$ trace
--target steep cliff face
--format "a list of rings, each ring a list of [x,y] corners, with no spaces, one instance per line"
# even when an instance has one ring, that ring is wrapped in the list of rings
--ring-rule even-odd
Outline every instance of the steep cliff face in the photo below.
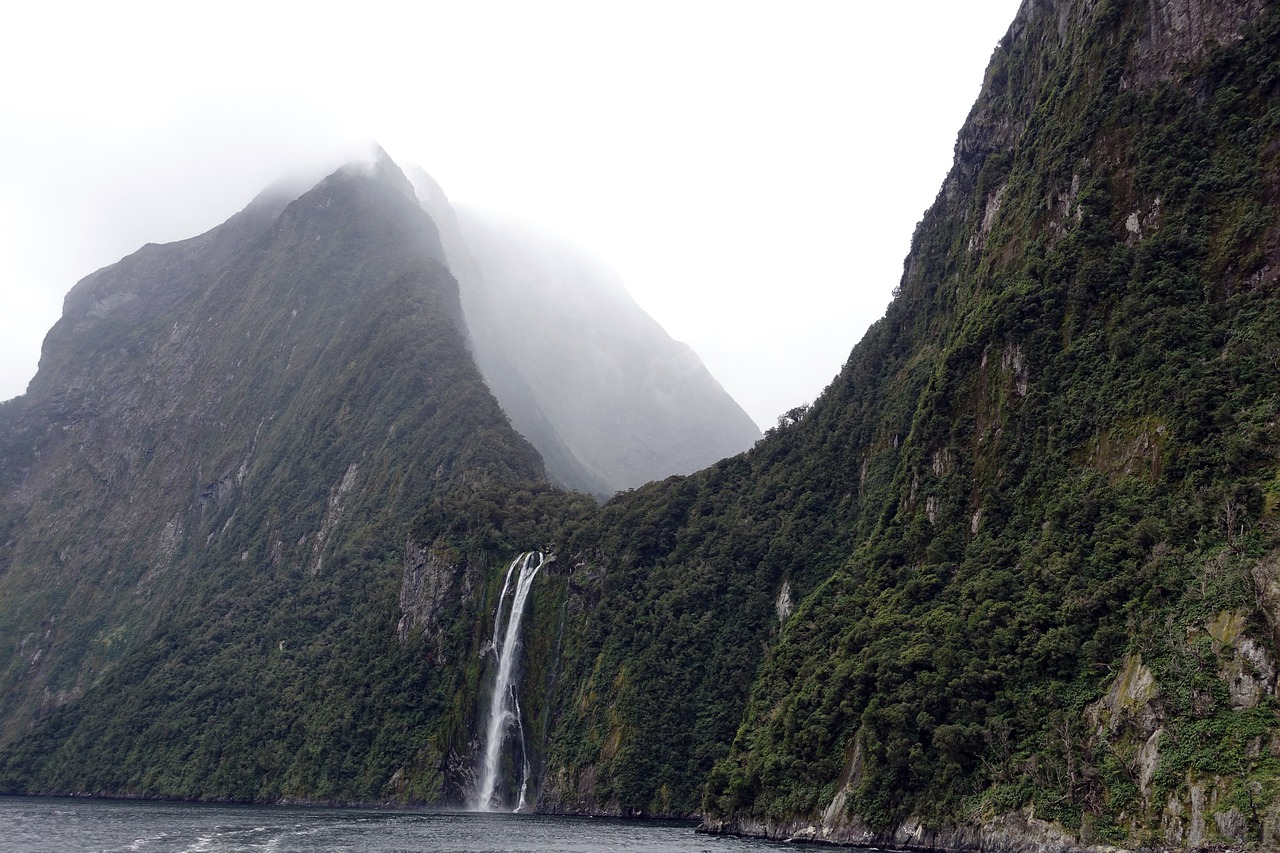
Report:
[[[73,699],[146,628],[152,612],[131,595],[117,601],[110,588],[119,581],[147,603],[167,578],[161,568],[187,538],[187,511],[216,497],[220,477],[194,466],[182,451],[203,438],[212,415],[195,401],[150,408],[165,391],[191,388],[195,352],[153,370],[145,383],[132,381],[131,368],[159,347],[176,349],[185,336],[214,321],[211,316],[192,317],[204,282],[256,246],[289,199],[267,194],[221,228],[173,248],[147,246],[115,267],[86,278],[67,298],[65,318],[48,334],[41,372],[28,395],[9,402],[3,437],[4,519],[6,533],[0,575],[5,591],[6,640],[16,643],[5,657],[3,712],[5,741],[21,731],[34,715]],[[156,440],[162,435],[183,436],[180,447],[155,459]],[[89,641],[74,641],[66,635],[77,622]],[[168,494],[167,502],[139,501],[141,494]],[[186,308],[183,325],[170,316],[177,304]],[[71,641],[77,647],[59,653]]]
[[[415,173],[422,195],[384,154],[373,162],[348,166],[311,188],[272,189],[222,226],[192,240],[144,249],[82,280],[68,296],[28,394],[0,407],[0,740],[0,790],[214,799],[463,802],[472,781],[494,603],[511,553],[559,541],[596,507],[587,497],[550,490],[537,452],[515,432],[482,379],[472,353],[497,373],[494,388],[527,396],[562,481],[603,495],[647,477],[693,467],[750,444],[756,429],[688,351],[679,349],[617,286],[586,280],[578,258],[555,269],[537,260],[553,249],[523,244],[512,261],[507,240],[471,237],[504,273],[529,269],[518,285],[480,269],[448,203],[425,175]],[[573,566],[549,560],[531,604],[527,695],[532,759],[541,763]],[[563,362],[559,383],[537,385],[512,367],[521,360],[542,380]],[[723,440],[722,419],[743,428],[729,445]],[[599,447],[605,422],[615,426],[613,447]],[[591,441],[565,427],[576,420],[590,426]]]
[[[0,789],[218,798],[459,801],[470,777],[487,642],[504,564],[532,546],[557,555],[532,589],[521,692],[543,811],[704,815],[712,830],[925,850],[1181,849],[1280,844],[1280,535],[1280,222],[1280,9],[1273,3],[1027,1],[993,57],[982,94],[957,140],[955,165],[915,235],[896,299],[812,408],[796,410],[748,452],[616,497],[602,506],[539,482],[538,458],[506,425],[464,350],[458,295],[436,257],[455,258],[462,232],[437,231],[390,168],[338,175],[295,201],[265,198],[226,228],[174,247],[152,247],[76,288],[31,395],[2,406],[0,613],[7,748],[0,755]]]
[[[831,417],[867,425],[838,454],[858,474],[865,539],[799,606],[764,663],[731,752],[711,776],[704,808],[719,830],[911,848],[1028,849],[1276,844],[1279,784],[1271,569],[1275,564],[1280,328],[1280,237],[1274,209],[1280,178],[1279,14],[1274,3],[1026,2],[994,56],[982,94],[957,142],[955,166],[916,234],[897,298],[796,432],[803,435]]]
[[[424,503],[454,490],[542,479],[537,453],[513,432],[469,356],[455,281],[445,266],[437,232],[399,170],[386,159],[345,168],[298,197],[266,195],[222,227],[192,240],[144,249],[76,285],[46,343],[40,371],[28,394],[6,408],[0,510],[6,529],[0,560],[0,711],[8,781],[27,790],[246,799],[378,799],[392,770],[424,763],[415,790],[440,792],[446,742],[395,737],[400,727],[423,731],[439,721],[455,675],[439,667],[447,618],[437,613],[444,598],[466,624],[467,585],[482,586],[483,569],[458,558],[446,578],[427,579],[444,561],[419,559],[405,537]]]
[[[897,847],[1000,850],[1275,843],[1277,828],[1275,508],[1280,489],[1277,185],[1277,12],[1274,4],[1146,4],[1026,3],[993,58],[982,95],[957,139],[955,166],[915,235],[897,298],[813,408],[797,412],[746,455],[618,497],[567,540],[581,570],[567,600],[586,614],[564,643],[539,807],[553,812],[703,814],[718,830]]]

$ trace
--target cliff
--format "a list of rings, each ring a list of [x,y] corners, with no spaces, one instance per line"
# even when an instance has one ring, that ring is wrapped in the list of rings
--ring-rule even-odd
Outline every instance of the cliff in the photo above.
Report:
[[[795,411],[748,453],[614,499],[567,542],[577,566],[567,604],[584,615],[563,646],[539,809],[579,813],[703,815],[713,831],[918,849],[1049,850],[1274,845],[1277,837],[1276,580],[1278,279],[1276,73],[1277,13],[1273,4],[1026,3],[993,56],[982,94],[957,138],[955,165],[916,232],[895,299],[814,406]]]
[[[482,392],[457,319],[466,306],[432,259],[460,245],[421,213],[402,182],[337,177],[271,215],[196,240],[181,268],[197,270],[222,241],[238,261],[151,319],[137,288],[80,286],[52,340],[83,341],[91,360],[48,353],[51,382],[0,411],[5,433],[3,607],[10,745],[0,755],[0,789],[189,797],[459,803],[470,782],[502,567],[531,547],[554,555],[531,590],[519,693],[540,811],[704,816],[708,831],[920,850],[1274,849],[1280,841],[1280,369],[1280,7],[1270,2],[1027,0],[993,56],[981,95],[957,138],[955,164],[916,232],[895,299],[815,404],[792,411],[749,451],[596,503],[541,483],[536,458]],[[352,310],[291,339],[292,312],[344,301],[354,282],[393,284],[418,283],[376,317],[414,324],[405,338],[351,329]],[[364,244],[357,208],[327,202],[341,186],[357,200],[378,187],[401,237]],[[335,274],[313,267],[314,223],[336,215]],[[238,303],[218,288],[241,280],[278,288],[269,301]],[[190,421],[204,430],[197,447],[147,439]],[[124,382],[96,365],[142,360],[144,383]],[[165,271],[169,247],[150,247],[128,262]],[[162,396],[142,398],[172,365],[191,365]],[[191,329],[222,323],[189,352],[178,346]],[[385,370],[404,351],[429,361],[413,371]],[[381,456],[391,440],[413,442],[408,455]],[[186,496],[162,506],[141,498],[148,492]],[[248,315],[279,324],[255,338]]]
[[[916,233],[896,299],[796,431],[812,440],[853,419],[867,425],[839,447],[866,535],[799,605],[764,661],[731,751],[712,774],[704,806],[715,830],[917,849],[1030,850],[1275,845],[1278,839],[1275,599],[1277,461],[1278,251],[1277,8],[1265,3],[1028,2],[993,56],[982,93],[957,139],[955,165]]]
[[[422,195],[382,153],[371,163],[353,163],[311,188],[272,188],[227,223],[197,238],[144,249],[83,279],[67,296],[63,316],[46,337],[40,371],[27,394],[0,407],[0,751],[0,791],[263,801],[461,801],[470,786],[486,687],[486,646],[509,552],[556,540],[595,501],[550,488],[539,455],[513,428],[476,366],[477,352],[510,374],[515,358],[544,378],[537,392],[557,399],[540,439],[559,443],[560,479],[603,492],[749,444],[755,429],[690,352],[671,341],[613,282],[593,280],[571,256],[555,270],[538,266],[500,299],[476,296],[486,285],[443,194]],[[553,630],[567,580],[547,569],[529,619],[542,631]],[[596,432],[623,416],[611,445],[579,462],[583,435],[566,428],[577,420]],[[505,329],[542,354],[515,346],[487,352],[482,330],[514,324],[518,316],[544,330]],[[551,679],[556,663],[543,656],[526,662],[532,679]],[[629,381],[582,380],[577,377],[625,366]],[[525,242],[518,251],[535,258],[560,251]],[[732,447],[715,444],[735,422],[740,429]],[[536,714],[546,703],[535,694],[524,705]],[[534,637],[529,648],[546,650],[551,640]]]
[[[47,336],[40,371],[27,394],[5,407],[1,512],[5,533],[0,559],[0,742],[11,747],[8,778],[29,779],[27,790],[224,799],[376,797],[382,792],[352,782],[376,735],[420,714],[441,676],[417,670],[422,643],[399,642],[394,629],[408,525],[431,497],[492,482],[536,482],[543,477],[538,454],[514,433],[469,356],[456,284],[444,263],[438,233],[400,172],[386,158],[347,167],[299,196],[269,192],[223,226],[191,240],[143,249],[81,281],[67,296],[63,317]],[[388,748],[400,763],[411,764],[422,747],[399,740]]]

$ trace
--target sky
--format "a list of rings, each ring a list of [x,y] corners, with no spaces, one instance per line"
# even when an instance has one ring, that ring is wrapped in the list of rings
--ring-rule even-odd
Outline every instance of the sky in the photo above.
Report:
[[[0,35],[0,348],[0,400],[23,393],[37,366],[41,342],[75,281],[149,243],[185,239],[225,221],[270,182],[303,169],[321,174],[376,141],[398,162],[421,164],[453,201],[527,220],[562,235],[616,268],[632,296],[676,339],[685,341],[763,429],[789,408],[812,401],[834,377],[867,327],[882,315],[901,273],[913,230],[950,168],[955,137],[980,89],[986,64],[1017,11],[1019,0],[931,0],[876,4],[846,0],[656,0],[280,3],[265,1],[200,3],[24,3],[4,12]]]

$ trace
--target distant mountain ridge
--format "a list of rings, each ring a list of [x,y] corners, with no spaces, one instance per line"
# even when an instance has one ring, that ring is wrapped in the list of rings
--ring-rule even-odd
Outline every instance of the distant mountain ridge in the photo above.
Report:
[[[689,346],[675,341],[634,302],[615,273],[558,238],[527,226],[469,209],[451,208],[439,185],[416,166],[407,172],[424,206],[440,228],[450,268],[457,277],[475,357],[489,385],[516,427],[542,453],[551,478],[562,485],[602,496],[677,473],[685,475],[750,447],[761,435],[757,426],[711,375]]]

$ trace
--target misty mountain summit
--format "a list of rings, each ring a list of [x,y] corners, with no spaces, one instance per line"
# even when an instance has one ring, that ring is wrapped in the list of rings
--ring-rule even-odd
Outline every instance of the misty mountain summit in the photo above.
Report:
[[[265,542],[273,566],[296,562],[317,573],[341,551],[333,529],[354,514],[368,523],[405,522],[432,491],[495,480],[557,483],[598,496],[704,465],[750,446],[759,432],[686,347],[673,342],[617,284],[595,293],[596,281],[572,271],[573,292],[556,294],[558,269],[537,265],[537,247],[520,244],[533,260],[524,266],[484,254],[505,249],[501,237],[468,247],[439,188],[424,203],[399,167],[381,150],[309,186],[285,180],[267,189],[225,223],[189,240],[147,246],[80,281],[65,297],[63,316],[46,335],[39,370],[25,395],[0,404],[0,504],[9,534],[0,569],[54,563],[76,567],[61,603],[84,614],[88,625],[115,625],[115,639],[90,663],[90,649],[53,631],[35,655],[39,666],[9,660],[0,707],[9,727],[79,692],[95,672],[152,627],[132,601],[105,597],[100,588],[119,583],[152,604],[179,599],[186,566],[210,557],[187,553],[197,538],[215,551],[221,541],[247,561],[256,548],[228,534],[237,527]],[[11,601],[39,594],[35,583]],[[511,429],[508,418],[524,431],[533,447]],[[436,185],[418,168],[418,186]]]
[[[673,340],[633,299],[613,271],[552,235],[475,210],[452,208],[437,184],[420,167],[407,170],[424,207],[440,229],[448,264],[457,279],[475,358],[488,384],[515,426],[542,454],[550,477],[562,485],[602,496],[677,473],[689,473],[747,449],[762,436],[756,425],[707,370],[689,346]]]
[[[231,588],[311,590],[326,603],[270,617],[338,632],[314,648],[335,647],[386,634],[352,619],[367,594],[362,573],[404,559],[442,565],[404,537],[417,518],[456,496],[495,487],[551,490],[547,478],[597,497],[694,468],[750,446],[759,432],[685,347],[674,342],[606,275],[538,264],[538,247],[521,243],[527,263],[485,257],[505,236],[469,247],[439,189],[426,206],[400,168],[381,150],[370,160],[350,163],[311,186],[286,181],[269,188],[223,224],[191,239],[143,248],[81,280],[65,298],[63,315],[45,337],[40,367],[26,394],[0,404],[0,621],[18,642],[0,661],[0,744],[77,699],[149,639],[181,630],[186,619],[227,619],[241,636],[247,607],[276,610],[265,601],[208,609],[198,603]],[[413,605],[392,637],[423,630]]]
[[[416,164],[403,171],[380,149],[371,164],[350,164],[346,169],[366,168],[412,193],[435,225],[439,239],[426,247],[429,255],[445,262],[457,281],[471,352],[486,382],[515,427],[542,455],[549,478],[559,485],[602,497],[675,474],[687,474],[747,449],[762,436],[757,426],[711,375],[690,347],[674,340],[633,300],[614,271],[553,235],[479,211],[453,208],[438,183]]]
[[[350,162],[323,183],[333,184],[343,176],[371,181],[389,193],[419,203],[428,216],[407,217],[402,200],[340,215],[364,218],[357,226],[376,242],[383,227],[414,221],[415,243],[424,258],[445,264],[456,281],[461,311],[451,304],[445,312],[460,325],[485,381],[515,427],[537,448],[554,483],[601,497],[673,474],[691,472],[747,448],[761,437],[757,426],[715,380],[688,346],[675,341],[636,304],[613,272],[568,250],[562,241],[474,213],[457,214],[438,185],[419,166],[408,169],[412,184],[386,153],[377,148],[370,160]],[[118,264],[93,274],[67,298],[68,315],[52,331],[43,356],[45,366],[60,363],[71,354],[55,346],[67,329],[83,300],[127,275],[128,285],[95,298],[87,313],[118,331],[119,322],[169,303],[181,292],[211,285],[254,250],[252,238],[268,228],[307,187],[284,181],[266,190],[243,211],[206,235],[166,246],[148,246]],[[56,381],[47,368],[34,380],[33,389]],[[180,277],[170,273],[178,265],[188,268]],[[312,241],[328,241],[321,228]]]

